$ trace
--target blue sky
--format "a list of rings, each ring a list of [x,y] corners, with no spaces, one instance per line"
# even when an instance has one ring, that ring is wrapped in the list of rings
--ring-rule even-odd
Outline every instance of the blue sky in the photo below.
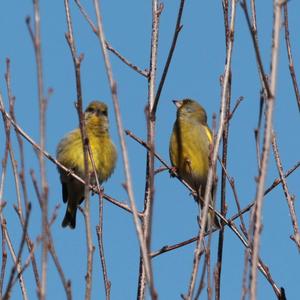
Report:
[[[183,26],[157,110],[156,150],[167,162],[169,137],[175,117],[175,108],[170,100],[188,97],[198,100],[206,109],[211,126],[213,112],[218,115],[221,96],[220,77],[224,71],[225,55],[224,28],[221,1],[194,1],[186,2],[182,22]],[[257,125],[259,107],[260,85],[253,47],[242,9],[237,5],[235,36],[232,64],[232,105],[240,96],[244,97],[230,124],[230,136],[228,158],[228,172],[234,178],[241,206],[245,206],[255,198],[255,177],[258,173],[255,150],[254,129]],[[67,30],[63,1],[41,1],[42,47],[45,92],[48,88],[54,88],[47,107],[46,150],[55,156],[57,142],[68,132],[79,125],[74,104],[77,97],[72,59],[64,35]],[[15,111],[18,123],[32,138],[38,141],[38,106],[36,72],[33,47],[25,22],[27,16],[33,16],[32,2],[11,0],[0,5],[0,87],[7,107],[7,96],[4,78],[6,57],[11,59],[12,92],[16,99]],[[299,293],[299,256],[295,245],[289,237],[293,232],[287,204],[282,190],[279,186],[266,196],[263,208],[263,227],[260,252],[261,257],[268,267],[277,285],[285,288],[288,299],[295,299]],[[104,244],[109,277],[112,283],[111,299],[132,299],[136,297],[139,257],[139,249],[131,215],[105,201],[104,210]],[[105,34],[108,41],[127,58],[142,69],[149,68],[151,25],[151,1],[123,1],[109,0],[101,3]],[[175,179],[170,177],[168,171],[157,175],[155,182],[155,201],[153,219],[153,250],[194,237],[197,233],[197,207],[186,189]],[[49,190],[49,215],[57,204],[61,204],[56,222],[52,226],[52,232],[59,258],[66,275],[71,280],[74,299],[82,299],[84,295],[86,264],[86,243],[83,216],[78,213],[76,230],[62,229],[60,225],[65,209],[61,197],[61,187],[55,165],[47,160],[46,167]],[[82,82],[84,107],[93,99],[101,99],[109,105],[110,113],[111,135],[120,153],[120,148],[110,93],[98,41],[75,5],[70,3],[78,52],[84,54],[82,65]],[[285,171],[299,161],[299,114],[289,73],[283,30],[281,30],[277,91],[274,115],[274,129],[278,138],[279,149]],[[110,55],[117,86],[124,127],[142,138],[146,139],[146,126],[144,110],[147,100],[147,80],[126,66],[112,54]],[[159,256],[153,260],[155,286],[161,299],[180,299],[180,294],[186,293],[192,267],[194,244]],[[241,294],[245,251],[243,245],[231,231],[226,228],[221,289],[221,299],[239,299]],[[157,78],[160,78],[172,38],[179,1],[165,0],[160,22]],[[257,1],[257,17],[260,48],[265,69],[269,73],[271,49],[272,19],[272,0]],[[127,136],[127,142],[137,207],[142,209],[145,177],[145,149]],[[33,241],[40,233],[41,215],[28,170],[33,169],[38,177],[39,171],[36,156],[30,144],[24,141],[25,149],[26,182],[32,207],[29,228]],[[21,228],[13,207],[16,202],[16,194],[10,164],[5,182],[4,199],[8,203],[3,211],[15,250],[20,242]],[[104,291],[95,228],[98,221],[97,196],[91,199],[91,220],[95,249],[92,299],[104,298]],[[299,16],[300,2],[289,0],[290,30],[296,73],[300,71],[300,43],[297,36],[300,25]],[[124,179],[121,154],[113,177],[104,185],[105,192],[120,201],[127,202],[127,196],[122,186]],[[53,262],[49,257],[47,289],[48,298],[64,299],[65,295]],[[277,299],[266,279],[259,273],[258,278],[258,299]],[[29,299],[36,299],[36,287],[30,266],[24,274]],[[266,183],[268,187],[279,174],[271,151]],[[299,196],[299,170],[286,180],[292,195]],[[229,217],[237,211],[231,190],[228,186],[227,201]],[[4,130],[1,122],[0,129],[0,156],[2,160],[4,151]],[[217,238],[215,233],[212,243],[212,266],[216,262]],[[93,19],[94,15],[92,1],[81,1]],[[17,283],[13,290],[13,299],[20,299],[20,289]],[[19,158],[15,136],[13,142],[15,154]],[[40,262],[41,248],[37,247],[36,256]],[[296,211],[300,213],[299,203],[295,201]],[[9,271],[12,257],[8,255]],[[216,199],[219,206],[220,188]],[[24,250],[24,260],[28,256]],[[248,214],[245,218],[248,226]]]

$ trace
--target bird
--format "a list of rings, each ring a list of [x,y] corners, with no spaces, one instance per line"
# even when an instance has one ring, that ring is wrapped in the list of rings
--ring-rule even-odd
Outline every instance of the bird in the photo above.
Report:
[[[211,150],[211,145],[213,141],[213,136],[211,131],[207,124],[207,115],[205,110],[197,101],[190,99],[185,99],[181,100],[173,100],[173,102],[177,108],[177,115],[173,126],[173,130],[171,134],[169,148],[169,154],[172,167],[176,170],[178,175],[192,188],[197,192],[197,197],[194,197],[196,202],[202,206],[204,198],[210,162],[209,158]],[[206,232],[212,227],[219,228],[220,224],[218,219],[213,211],[209,209],[206,225]],[[213,188],[210,194],[210,204],[214,206]]]
[[[100,185],[111,176],[115,168],[117,157],[117,151],[115,146],[110,137],[109,130],[108,109],[105,103],[95,100],[88,105],[84,113],[84,117],[86,132],[92,154],[99,183]],[[82,139],[80,128],[76,128],[61,139],[57,146],[56,157],[59,163],[75,173],[75,174],[84,179],[85,175],[84,160],[84,155]],[[62,222],[62,227],[68,226],[73,230],[76,226],[76,217],[77,207],[83,202],[85,186],[62,168],[58,167],[62,189],[62,194],[63,202],[67,203],[67,207],[64,218]],[[92,163],[90,158],[88,158],[88,169],[90,173],[90,184],[96,184]]]

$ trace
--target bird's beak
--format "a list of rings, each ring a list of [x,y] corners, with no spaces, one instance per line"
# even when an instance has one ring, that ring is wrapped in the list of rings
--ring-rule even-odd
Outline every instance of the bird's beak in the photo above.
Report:
[[[182,106],[183,102],[184,101],[176,100],[172,100],[172,101],[178,109]]]

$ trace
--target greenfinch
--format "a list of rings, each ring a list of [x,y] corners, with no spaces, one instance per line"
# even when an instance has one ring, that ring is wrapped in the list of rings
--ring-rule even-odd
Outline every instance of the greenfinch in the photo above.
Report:
[[[114,170],[117,158],[117,151],[110,137],[109,131],[108,110],[106,103],[94,101],[89,104],[84,113],[86,132],[91,150],[99,183],[101,184],[109,178]],[[79,176],[84,179],[85,174],[84,163],[84,157],[81,133],[80,129],[76,128],[65,136],[59,143],[57,147],[57,160],[63,165]],[[77,206],[81,204],[84,199],[84,185],[62,169],[58,168],[59,173],[62,186],[62,194],[63,202],[67,204],[65,216],[62,222],[62,227],[68,226],[73,229],[76,227],[76,216]],[[91,178],[90,183],[95,185],[94,171],[89,157],[88,161]]]
[[[203,107],[195,101],[190,99],[186,99],[179,101],[175,100],[173,101],[177,108],[177,116],[170,139],[169,152],[171,163],[176,170],[179,176],[189,184],[197,193],[196,201],[202,206],[204,198],[209,166],[210,145],[212,144],[213,140],[212,132],[211,131],[207,124],[207,114]],[[207,217],[206,230],[208,231],[212,225],[217,228],[220,226],[218,220],[213,211],[209,210],[209,213]],[[213,198],[213,192],[210,193],[210,204],[214,207]]]

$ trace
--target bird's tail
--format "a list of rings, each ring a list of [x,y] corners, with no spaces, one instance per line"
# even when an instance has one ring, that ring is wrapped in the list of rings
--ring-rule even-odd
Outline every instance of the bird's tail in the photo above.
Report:
[[[76,227],[76,216],[77,208],[73,209],[69,209],[71,208],[68,206],[63,220],[61,225],[63,226],[61,227],[65,227],[69,226],[72,230],[73,229]]]
[[[219,220],[214,211],[209,208],[205,226],[205,231],[208,232],[211,230],[213,230],[221,228],[220,220]],[[210,205],[214,207],[214,203],[212,195],[210,197]],[[196,201],[200,204],[201,208],[203,207],[203,203],[197,198]],[[199,225],[201,224],[201,220],[198,220]]]
[[[209,208],[206,224],[206,232],[210,232],[208,231],[212,230],[221,228],[221,225],[219,220],[214,211],[211,211]]]

